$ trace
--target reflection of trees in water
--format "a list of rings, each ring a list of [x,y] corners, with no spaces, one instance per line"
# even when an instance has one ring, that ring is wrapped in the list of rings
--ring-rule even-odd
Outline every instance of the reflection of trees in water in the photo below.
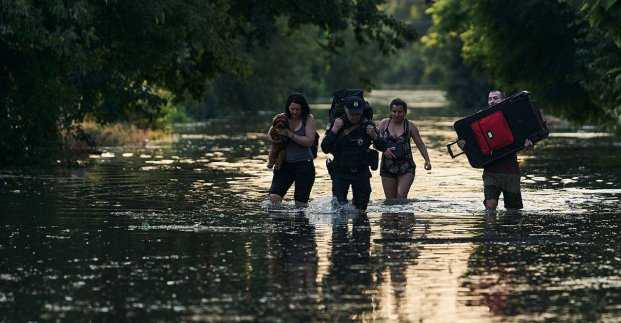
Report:
[[[383,213],[379,223],[380,239],[377,239],[371,256],[371,229],[367,215],[356,216],[351,219],[339,218],[334,221],[332,229],[332,257],[329,272],[323,282],[326,307],[331,320],[348,319],[361,319],[377,317],[374,313],[383,307],[389,308],[392,306],[386,302],[395,301],[394,315],[399,318],[402,313],[401,305],[406,301],[407,271],[419,254],[413,243],[415,232],[416,219],[413,213]],[[385,299],[380,290],[383,284],[390,284],[388,290],[392,293],[392,297]]]
[[[618,283],[621,265],[621,237],[620,233],[621,219],[618,215],[602,214],[584,218],[553,215],[542,216],[512,215],[486,217],[483,233],[483,242],[475,250],[469,260],[469,268],[464,277],[463,287],[469,288],[467,306],[487,306],[491,312],[500,315],[540,315],[545,313],[561,320],[574,320],[597,321],[616,313],[613,307],[621,303],[621,289]],[[472,300],[472,295],[478,296],[479,300]]]
[[[286,312],[293,321],[307,321],[318,316],[317,310],[318,302],[318,291],[316,282],[318,261],[315,238],[315,228],[309,224],[308,218],[301,212],[293,217],[279,217],[272,219],[278,231],[270,241],[271,246],[267,247],[271,255],[268,267],[269,273],[269,285],[265,295],[278,297],[272,300],[273,304],[266,304],[271,310],[265,312],[262,316],[267,317],[273,315],[278,316]]]
[[[407,269],[419,255],[412,241],[414,236],[416,220],[413,213],[383,213],[380,220],[380,228],[381,244],[377,253],[378,265],[375,271],[376,272],[377,290],[388,278],[392,285],[390,289],[394,294],[396,315],[400,313],[400,308],[401,300],[404,299],[407,283]]]
[[[387,268],[389,273],[396,299],[400,299],[403,295],[407,281],[405,273],[409,264],[418,256],[418,252],[413,246],[411,239],[413,238],[415,222],[415,217],[413,213],[383,213],[380,222],[381,240],[382,238],[381,250],[378,256],[380,265],[377,269],[377,275],[378,285],[383,283],[384,277],[383,273]]]
[[[323,282],[325,303],[328,317],[332,320],[340,320],[355,319],[372,310],[370,290],[372,286],[372,276],[370,268],[370,225],[366,214],[353,216],[351,232],[349,229],[348,220],[345,216],[336,217],[333,222],[332,230],[332,258],[328,273]]]

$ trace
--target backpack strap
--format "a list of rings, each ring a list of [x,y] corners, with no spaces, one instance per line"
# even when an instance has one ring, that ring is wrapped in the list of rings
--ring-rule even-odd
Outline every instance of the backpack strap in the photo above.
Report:
[[[410,121],[407,119],[405,119],[405,127],[404,132],[407,136],[408,140],[408,143],[410,138],[411,138],[410,127]]]
[[[410,121],[407,119],[405,119],[405,127],[404,134],[406,134],[407,138],[406,136],[405,140],[407,143],[409,150],[412,151],[411,142],[411,138]]]

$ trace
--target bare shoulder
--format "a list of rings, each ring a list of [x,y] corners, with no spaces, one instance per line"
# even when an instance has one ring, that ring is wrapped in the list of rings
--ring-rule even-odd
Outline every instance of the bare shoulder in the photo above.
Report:
[[[381,120],[380,120],[378,124],[378,127],[383,128],[381,127],[385,127],[385,126],[389,120],[389,118],[385,118]]]
[[[314,116],[311,114],[310,113],[307,117],[306,122],[306,126],[309,127],[315,127],[316,123]]]
[[[415,123],[411,120],[408,120],[409,126],[409,128],[410,136],[414,137],[415,136],[419,136],[419,130]]]

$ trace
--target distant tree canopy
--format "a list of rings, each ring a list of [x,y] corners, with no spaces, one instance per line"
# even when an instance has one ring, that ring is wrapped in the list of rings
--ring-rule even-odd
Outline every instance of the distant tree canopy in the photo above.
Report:
[[[279,31],[278,23],[284,21],[288,30],[297,30],[310,24],[317,27],[317,44],[330,51],[345,44],[338,34],[350,28],[359,43],[375,43],[385,53],[393,52],[417,36],[414,29],[379,10],[383,0],[334,1],[152,0],[12,1],[0,0],[0,144],[0,164],[14,163],[22,159],[35,159],[50,153],[41,147],[54,147],[58,142],[58,131],[91,114],[98,122],[124,121],[149,123],[159,116],[164,100],[159,91],[164,90],[176,96],[200,97],[206,90],[207,81],[221,74],[243,75],[249,71],[245,52],[269,46]]]
[[[472,73],[453,78],[444,78],[449,97],[455,98],[459,104],[474,104],[458,91],[480,91],[482,79],[484,87],[499,87],[507,91],[526,90],[532,91],[540,106],[573,120],[621,127],[621,22],[621,1],[613,0],[582,1],[576,0],[535,0],[531,1],[513,0],[502,1],[484,0],[461,1],[457,0],[437,0],[428,11],[432,15],[433,25],[429,34],[423,37],[423,41],[430,49],[446,53],[456,53],[450,56],[462,59]]]
[[[124,121],[143,127],[157,125],[166,113],[178,108],[192,117],[203,118],[232,109],[280,109],[282,96],[292,90],[301,90],[311,96],[323,96],[340,87],[439,85],[455,106],[464,110],[485,106],[487,90],[497,86],[507,92],[527,89],[532,92],[539,106],[572,120],[621,127],[621,0],[470,0],[344,0],[340,1],[152,0],[80,0],[64,1],[0,0],[0,165],[43,158],[59,147],[59,129],[66,129],[87,117],[101,123]],[[411,42],[418,36],[414,29],[425,34],[421,42]]]
[[[279,19],[276,24],[278,33],[268,41],[268,45],[261,48],[239,48],[239,52],[244,56],[249,68],[244,75],[225,73],[215,78],[209,82],[208,90],[202,99],[195,102],[183,101],[179,105],[191,117],[199,119],[221,114],[225,114],[232,110],[280,110],[288,91],[301,91],[313,98],[327,97],[336,89],[347,87],[363,88],[367,90],[385,86],[410,88],[419,84],[437,86],[436,74],[437,65],[427,64],[423,51],[424,47],[418,42],[403,43],[404,47],[393,46],[390,55],[382,55],[386,53],[379,42],[357,42],[355,30],[349,29],[333,33],[328,42],[317,37],[323,31],[314,25],[303,26],[293,30],[286,21]],[[382,7],[382,11],[400,20],[406,22],[420,33],[424,33],[431,23],[431,19],[425,13],[427,6],[423,0],[388,0]],[[338,47],[327,47],[326,44],[342,44]]]

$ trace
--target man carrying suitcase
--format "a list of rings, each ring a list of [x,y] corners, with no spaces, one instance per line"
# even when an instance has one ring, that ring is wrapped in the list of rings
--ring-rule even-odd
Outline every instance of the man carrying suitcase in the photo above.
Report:
[[[523,208],[523,205],[520,186],[520,170],[516,153],[513,153],[503,158],[484,166],[483,176],[484,192],[484,205],[488,213],[492,213],[496,211],[500,194],[503,193],[504,205],[508,211],[516,211]],[[488,105],[491,106],[500,102],[504,99],[503,93],[498,90],[489,91],[488,98]],[[524,145],[525,148],[532,148],[533,144],[531,140],[525,138]],[[465,145],[465,141],[461,139],[458,144],[462,150]]]

